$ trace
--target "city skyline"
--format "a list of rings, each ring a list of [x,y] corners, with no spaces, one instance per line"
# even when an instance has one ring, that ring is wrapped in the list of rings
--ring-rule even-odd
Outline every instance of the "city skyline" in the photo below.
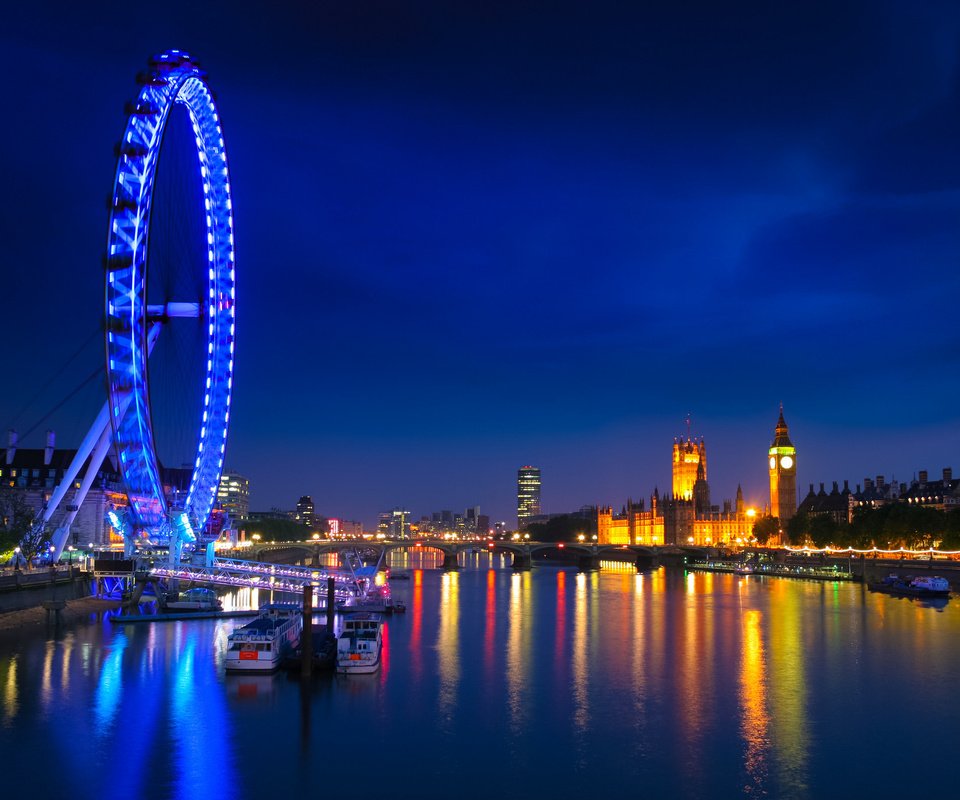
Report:
[[[916,471],[958,467],[957,336],[952,322],[960,243],[959,10],[952,6],[812,4],[799,8],[620,9],[614,4],[532,6],[419,3],[400,9],[374,3],[269,10],[254,4],[169,4],[163,20],[146,7],[84,8],[57,2],[11,9],[0,38],[11,61],[29,66],[31,79],[9,84],[10,123],[0,131],[0,164],[8,184],[0,222],[0,270],[8,331],[0,426],[19,430],[23,447],[41,447],[45,429],[56,429],[59,446],[75,448],[103,400],[102,382],[89,382],[65,406],[56,407],[103,359],[103,250],[107,219],[103,203],[135,75],[154,51],[184,46],[208,68],[222,114],[236,202],[238,335],[235,391],[225,468],[251,479],[251,508],[288,507],[308,493],[319,511],[372,524],[384,508],[429,509],[478,503],[495,520],[514,519],[516,468],[533,463],[542,469],[544,512],[610,503],[670,484],[665,451],[692,412],[694,433],[709,440],[716,498],[732,497],[739,482],[751,504],[768,496],[767,451],[781,401],[799,454],[796,486],[881,475],[907,481]],[[158,409],[177,387],[159,386]]]

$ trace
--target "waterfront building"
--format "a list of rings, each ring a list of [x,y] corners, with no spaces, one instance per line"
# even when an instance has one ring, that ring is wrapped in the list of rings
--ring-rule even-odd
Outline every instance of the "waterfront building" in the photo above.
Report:
[[[635,503],[631,498],[617,515],[610,506],[597,509],[597,537],[600,544],[628,544],[650,546],[669,544],[711,545],[744,542],[751,538],[755,514],[745,508],[742,489],[738,486],[735,504],[725,500],[722,508],[711,505],[709,484],[706,479],[706,447],[703,438],[693,439],[674,439],[671,481],[676,493],[662,498],[655,487],[647,508],[644,500]],[[691,469],[693,456],[698,460]]]
[[[233,523],[244,521],[249,517],[249,498],[250,486],[249,479],[234,472],[224,472],[218,485],[217,498],[220,508],[229,515]]]
[[[928,470],[920,470],[910,483],[899,483],[895,480],[887,482],[883,475],[877,475],[875,481],[865,477],[862,489],[859,483],[853,495],[854,508],[877,507],[898,502],[929,507],[939,510],[949,510],[960,507],[960,479],[953,479],[952,468],[947,467],[942,469],[942,477],[938,480],[930,480]]]
[[[851,521],[857,503],[854,493],[849,490],[848,481],[844,481],[843,490],[839,489],[838,481],[833,481],[832,492],[826,493],[823,482],[819,484],[819,492],[814,492],[814,484],[809,484],[809,492],[800,504],[796,513],[810,517],[828,516],[838,523],[847,523]]]
[[[797,513],[796,465],[796,450],[789,437],[788,427],[784,419],[782,404],[781,406],[773,443],[768,452],[768,463],[770,486],[770,515],[779,518],[782,527]]]
[[[125,510],[129,504],[112,450],[99,467],[90,489],[79,508],[73,504],[73,493],[79,488],[90,464],[89,459],[80,469],[70,490],[47,524],[47,529],[52,532],[62,525],[68,513],[76,508],[76,516],[71,524],[68,545],[80,548],[122,545],[123,536],[109,524],[107,512]],[[18,448],[16,433],[10,432],[7,449],[0,449],[0,483],[19,494],[38,517],[62,481],[78,450],[55,448],[55,433],[49,431],[45,448]],[[159,466],[161,483],[170,504],[176,506],[187,493],[192,470]],[[222,525],[222,518],[212,519],[210,526]]]
[[[523,530],[529,522],[531,517],[535,517],[541,515],[541,473],[540,468],[528,465],[522,467],[518,470],[517,489],[517,511],[518,529]]]

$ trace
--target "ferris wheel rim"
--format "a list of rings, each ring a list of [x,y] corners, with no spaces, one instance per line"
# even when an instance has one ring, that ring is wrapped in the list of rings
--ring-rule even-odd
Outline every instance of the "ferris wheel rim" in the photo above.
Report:
[[[120,473],[128,496],[132,526],[155,535],[180,524],[198,533],[205,526],[214,504],[223,466],[232,389],[235,330],[235,264],[231,192],[225,147],[217,107],[203,72],[187,53],[173,49],[153,58],[150,71],[140,76],[141,89],[129,112],[118,154],[107,237],[105,293],[107,384],[111,420]],[[158,156],[170,111],[178,103],[187,109],[194,134],[203,189],[207,247],[208,296],[203,299],[202,315],[207,336],[203,407],[198,443],[187,496],[182,508],[170,509],[163,489],[153,431],[147,363],[150,348],[159,331],[159,323],[151,322],[146,293],[150,216]]]

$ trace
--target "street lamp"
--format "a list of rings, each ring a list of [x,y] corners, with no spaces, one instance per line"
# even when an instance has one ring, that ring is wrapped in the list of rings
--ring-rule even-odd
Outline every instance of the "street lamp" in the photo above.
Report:
[[[14,567],[15,571],[20,572],[21,549],[18,545],[14,549]]]

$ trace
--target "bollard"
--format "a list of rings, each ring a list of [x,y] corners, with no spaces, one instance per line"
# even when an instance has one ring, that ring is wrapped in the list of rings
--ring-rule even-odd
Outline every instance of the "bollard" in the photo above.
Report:
[[[312,620],[313,598],[313,588],[310,584],[303,587],[303,626],[301,636],[301,677],[310,677],[312,672],[313,652]]]

